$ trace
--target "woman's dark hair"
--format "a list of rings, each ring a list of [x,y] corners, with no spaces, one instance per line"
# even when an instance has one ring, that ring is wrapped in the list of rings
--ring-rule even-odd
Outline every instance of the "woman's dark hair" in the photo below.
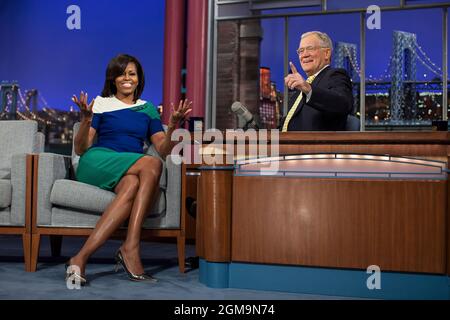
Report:
[[[120,76],[123,75],[128,64],[132,62],[136,65],[137,73],[139,82],[134,94],[134,99],[135,101],[140,98],[144,88],[145,82],[144,72],[140,63],[135,57],[125,54],[120,54],[112,59],[109,63],[106,72],[106,77],[103,89],[101,95],[103,97],[109,97],[117,93],[117,89],[115,83],[115,79]]]

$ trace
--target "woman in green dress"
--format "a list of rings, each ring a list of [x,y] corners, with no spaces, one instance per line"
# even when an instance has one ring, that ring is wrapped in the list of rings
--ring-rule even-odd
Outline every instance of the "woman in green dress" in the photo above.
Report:
[[[107,68],[104,88],[101,95],[89,103],[87,93],[82,92],[79,98],[73,95],[72,100],[81,110],[81,125],[74,141],[76,153],[81,156],[76,175],[78,180],[114,192],[116,196],[103,213],[91,234],[80,251],[66,263],[66,278],[77,279],[82,285],[86,284],[85,270],[88,259],[125,221],[129,219],[126,239],[117,252],[115,258],[117,263],[123,267],[131,280],[156,282],[155,278],[145,273],[140,257],[140,238],[142,226],[147,213],[158,191],[159,181],[162,166],[160,160],[143,153],[144,140],[148,139],[164,159],[174,147],[171,136],[177,125],[191,110],[191,103],[186,100],[179,103],[178,107],[173,106],[166,133],[164,132],[158,112],[152,104],[140,99],[145,83],[144,72],[138,60],[130,55],[119,55],[111,60]],[[93,143],[95,137],[97,142]]]

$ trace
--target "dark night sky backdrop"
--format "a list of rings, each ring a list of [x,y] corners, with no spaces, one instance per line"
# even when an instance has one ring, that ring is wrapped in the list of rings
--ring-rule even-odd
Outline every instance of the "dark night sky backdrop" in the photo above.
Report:
[[[103,86],[105,69],[109,60],[118,53],[127,53],[137,56],[143,65],[146,75],[146,88],[142,97],[157,104],[162,101],[164,20],[164,0],[145,1],[141,0],[116,1],[110,0],[48,0],[44,1],[30,0],[0,0],[0,39],[2,43],[0,57],[0,80],[17,80],[22,89],[38,88],[52,108],[66,109],[71,105],[70,96],[85,89],[92,98],[99,94]],[[367,75],[380,76],[387,66],[389,56],[392,51],[392,30],[399,30],[417,33],[418,41],[434,63],[442,68],[442,9],[429,9],[398,12],[382,12],[381,23],[382,30],[367,30]],[[359,14],[317,16],[289,18],[289,58],[299,66],[298,58],[295,52],[301,33],[311,30],[327,31],[334,41],[343,41],[359,44]],[[261,65],[271,67],[272,77],[281,91],[283,82],[283,19],[263,19],[264,36],[261,53]],[[66,8],[73,3],[81,7],[81,30],[70,31],[66,27]],[[371,4],[388,5],[397,4],[399,0],[358,0],[358,8]],[[335,0],[328,0],[330,9],[346,8],[348,1]],[[423,79],[424,72],[431,78],[431,72],[418,64],[418,79]],[[408,3],[430,3],[425,0],[415,0]]]
[[[438,67],[442,68],[442,9],[429,9],[425,10],[417,10],[381,12],[381,30],[366,30],[366,76],[380,77],[388,66],[389,58],[392,52],[392,36],[394,30],[416,33],[418,42],[428,56]],[[294,17],[290,18],[288,23],[289,29],[289,58],[299,69],[300,65],[296,51],[302,33],[313,30],[319,30],[327,33],[332,39],[334,44],[338,41],[356,43],[358,48],[358,61],[359,65],[359,46],[360,38],[359,27],[360,23],[359,14],[341,14],[333,15]],[[283,19],[267,19],[263,20],[264,39],[262,43],[262,49],[261,64],[271,68],[272,80],[276,82],[278,89],[282,91],[283,79],[283,38],[284,26]],[[432,79],[435,75],[419,63],[417,63],[417,80]],[[427,74],[426,79],[423,74]]]
[[[164,0],[153,0],[149,1],[135,0],[120,1],[112,0],[49,0],[42,1],[32,0],[0,0],[0,41],[2,41],[2,50],[0,58],[0,80],[18,80],[22,89],[38,88],[52,108],[67,109],[71,104],[71,95],[85,89],[92,98],[100,94],[103,87],[106,67],[110,59],[121,52],[137,56],[145,69],[146,83],[143,98],[157,104],[162,102],[163,53],[164,33]],[[81,30],[68,30],[66,26],[67,8],[71,3],[81,7]]]

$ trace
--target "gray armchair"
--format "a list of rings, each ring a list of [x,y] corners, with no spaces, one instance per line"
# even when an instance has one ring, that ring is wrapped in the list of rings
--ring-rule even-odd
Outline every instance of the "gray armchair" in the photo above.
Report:
[[[88,236],[106,207],[116,197],[114,193],[74,180],[79,158],[74,152],[72,147],[72,157],[49,153],[43,153],[35,158],[35,185],[34,194],[36,200],[34,204],[36,214],[33,215],[31,266],[32,271],[36,270],[39,252],[40,236],[45,235],[51,236],[52,254],[59,255],[61,248],[61,236]],[[181,218],[181,164],[176,164],[174,156],[169,155],[164,162],[152,146],[146,150],[146,153],[160,158],[163,163],[163,170],[160,182],[160,195],[145,221],[142,234],[143,238],[154,237],[177,237],[178,255],[180,271],[184,273],[185,245],[185,232]],[[125,234],[126,228],[121,228],[116,236],[121,236]],[[74,137],[78,130],[79,122],[74,127]]]
[[[14,234],[22,236],[24,253],[25,269],[30,271],[31,229],[31,211],[32,161],[33,153],[38,153],[44,151],[44,135],[37,132],[37,122],[33,121],[18,121],[10,120],[8,121],[0,121],[0,234]]]

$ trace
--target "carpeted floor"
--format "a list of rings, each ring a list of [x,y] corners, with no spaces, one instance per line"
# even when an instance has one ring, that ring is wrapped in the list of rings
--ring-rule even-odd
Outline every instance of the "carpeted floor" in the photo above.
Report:
[[[131,282],[122,269],[115,274],[113,257],[115,252],[120,245],[120,241],[110,240],[93,256],[88,265],[86,272],[90,285],[79,290],[69,290],[64,280],[64,262],[78,251],[85,239],[68,237],[63,239],[62,258],[51,258],[49,241],[47,237],[42,237],[40,256],[37,273],[25,273],[22,255],[22,242],[20,237],[14,236],[0,236],[0,299],[133,299],[175,299],[179,300],[192,299],[221,299],[225,300],[232,299],[284,300],[301,299],[341,299],[336,297],[237,289],[216,289],[207,287],[198,281],[198,269],[190,271],[184,274],[179,273],[177,264],[176,245],[169,243],[144,243],[142,247],[142,258],[146,271],[158,278],[159,282],[155,284]],[[195,252],[193,246],[187,246],[187,256],[193,256]]]

